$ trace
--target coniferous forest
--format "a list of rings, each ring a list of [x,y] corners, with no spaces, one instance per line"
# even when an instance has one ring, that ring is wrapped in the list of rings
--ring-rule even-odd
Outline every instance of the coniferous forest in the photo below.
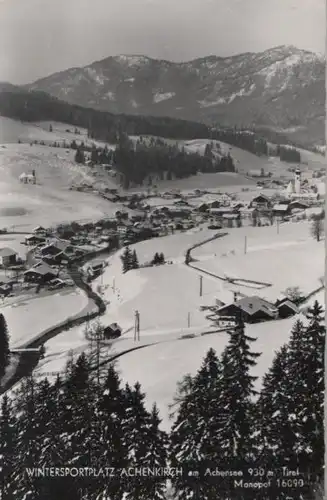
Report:
[[[265,130],[259,133],[235,128],[213,128],[207,124],[165,117],[160,117],[114,114],[67,103],[40,91],[27,91],[23,88],[18,87],[11,91],[7,90],[0,91],[0,114],[7,117],[28,122],[49,121],[65,123],[87,129],[89,138],[117,145],[120,151],[122,147],[122,136],[147,135],[179,140],[204,139],[218,140],[245,150],[259,156],[268,156],[268,144],[264,136]],[[201,160],[195,155],[188,155],[178,156],[174,150],[163,152],[156,149],[153,156],[160,156],[160,163],[169,162],[170,172],[180,178],[190,175],[195,171],[207,172],[224,171],[232,171],[229,166],[224,164],[229,161],[224,158],[221,165],[213,165],[208,162],[208,158]],[[279,147],[277,141],[278,150],[277,154],[283,161],[297,162],[301,161],[300,153],[294,148],[287,148]],[[133,161],[133,170],[137,171],[142,162],[149,164],[153,159],[150,154],[144,157],[144,143],[135,154]],[[131,159],[125,155],[123,159],[130,163]],[[178,155],[182,155],[181,150]]]
[[[122,385],[116,366],[111,363],[102,381],[84,353],[75,362],[69,361],[64,375],[51,382],[46,379],[25,378],[14,393],[2,396],[0,426],[0,497],[4,500],[56,500],[60,499],[79,500],[187,500],[297,499],[314,500],[317,486],[322,479],[324,456],[323,404],[324,396],[324,354],[325,332],[323,308],[316,302],[308,311],[305,324],[299,320],[294,323],[289,341],[276,354],[272,365],[265,375],[260,393],[256,392],[255,367],[260,356],[255,347],[255,339],[248,336],[242,318],[237,318],[235,329],[230,332],[228,344],[220,357],[210,348],[195,375],[187,375],[179,384],[172,407],[174,419],[170,433],[163,432],[158,410],[155,404],[150,408],[140,385]],[[267,471],[273,471],[268,488],[245,488],[240,486],[240,477],[206,476],[207,468],[244,472],[243,481],[267,482]],[[168,472],[159,477],[113,474],[111,468],[119,471],[138,467],[175,468],[184,472],[167,477]],[[86,475],[85,467],[100,471],[110,467],[109,477]],[[282,467],[300,471],[295,478],[282,476]],[[49,467],[58,467],[55,478],[39,473]],[[59,472],[67,467],[71,475]],[[300,479],[305,482],[299,487]]]

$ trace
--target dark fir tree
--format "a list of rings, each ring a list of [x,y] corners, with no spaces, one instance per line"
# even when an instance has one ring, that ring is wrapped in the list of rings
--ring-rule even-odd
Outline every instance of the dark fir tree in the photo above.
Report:
[[[69,370],[63,388],[63,393],[60,406],[60,425],[66,437],[65,439],[67,444],[65,451],[66,459],[65,463],[86,466],[92,464],[92,448],[93,444],[92,437],[92,419],[95,391],[92,383],[90,379],[90,369],[88,360],[83,352]]]
[[[297,373],[297,380],[301,380],[302,384],[297,386],[299,396],[297,399],[297,408],[298,422],[300,429],[298,440],[299,442],[299,451],[302,455],[302,467],[305,462],[311,473],[316,476],[317,480],[321,479],[321,473],[324,461],[324,427],[323,418],[324,396],[325,385],[324,384],[324,369],[325,339],[326,331],[324,313],[323,308],[316,300],[311,308],[310,307],[307,313],[309,324],[304,330],[300,347],[302,349],[298,353],[301,364]]]
[[[80,147],[78,147],[76,151],[75,158],[75,162],[79,164],[84,164],[85,162],[85,157],[83,149]]]
[[[322,219],[317,217],[313,219],[311,223],[311,232],[312,236],[317,240],[318,243],[320,241],[324,230],[324,224]]]
[[[150,414],[145,408],[145,394],[141,392],[140,384],[136,383],[132,389],[127,383],[124,391],[125,395],[126,423],[125,434],[128,451],[128,456],[129,466],[133,468],[140,467],[145,467],[149,466],[149,457],[148,453],[150,421]],[[142,476],[137,475],[134,477],[129,477],[126,499],[139,500],[144,500],[148,499],[147,484]]]
[[[139,264],[137,254],[135,249],[134,249],[131,256],[130,264],[130,268],[133,269],[137,269],[139,268]]]
[[[112,364],[109,368],[105,382],[102,388],[97,406],[97,415],[99,423],[98,450],[97,449],[98,462],[97,466],[106,467],[109,465],[117,470],[128,467],[129,463],[128,454],[128,448],[126,440],[126,412],[125,397],[123,392],[118,374]],[[97,493],[108,497],[112,500],[121,500],[128,484],[126,478],[117,478],[110,479],[110,484],[104,485],[101,479],[96,488]]]
[[[170,457],[171,465],[186,470],[203,470],[208,466],[221,463],[221,433],[226,424],[225,412],[222,406],[222,368],[214,350],[210,349],[207,354],[200,369],[192,381],[189,380],[187,391],[183,396],[176,419],[170,435]],[[202,478],[201,485],[198,480],[194,481],[185,475],[176,477],[172,480],[176,498],[184,500],[194,495],[198,498],[209,499],[216,495],[215,486]]]
[[[223,374],[223,403],[224,408],[228,408],[228,416],[226,416],[226,426],[224,430],[224,454],[234,467],[243,467],[248,462],[254,460],[256,455],[254,434],[255,430],[255,418],[253,398],[257,394],[254,388],[254,383],[257,378],[251,374],[251,370],[256,364],[256,360],[261,354],[251,351],[251,345],[256,339],[246,335],[243,319],[240,314],[236,319],[236,325],[234,329],[230,331],[230,339],[222,358]]]
[[[147,454],[145,458],[145,466],[150,467],[152,471],[156,468],[167,468],[168,450],[168,435],[160,429],[160,425],[161,421],[159,417],[159,413],[155,403],[152,408],[149,420],[148,431],[145,437],[147,448]],[[143,496],[144,500],[150,499],[157,500],[166,500],[166,479],[163,477],[157,477],[157,478],[149,476],[150,477],[143,477]]]
[[[31,500],[38,497],[38,479],[34,477],[29,477],[26,473],[26,469],[33,469],[39,460],[40,451],[38,447],[39,431],[39,423],[36,417],[36,382],[32,376],[23,380],[16,391],[15,398],[14,407],[17,418],[17,434],[18,438],[17,447],[18,452],[16,456],[16,466],[14,483],[16,498],[24,498]]]
[[[120,258],[121,258],[122,263],[123,273],[125,273],[129,271],[131,269],[132,253],[129,247],[125,247],[124,251]]]
[[[0,379],[5,373],[6,368],[9,364],[10,360],[9,339],[9,335],[8,328],[4,315],[0,312]]]
[[[165,263],[165,258],[163,253],[161,252],[159,255],[159,262],[161,265]]]
[[[0,498],[3,500],[10,500],[14,498],[14,481],[15,473],[17,473],[17,462],[18,452],[17,448],[18,444],[17,428],[17,424],[13,409],[12,402],[6,394],[2,397],[1,405],[0,428],[0,454],[1,458],[0,477]]]
[[[289,358],[289,348],[285,345],[279,351],[274,358],[272,366],[263,380],[263,385],[257,405],[258,415],[258,443],[260,450],[259,458],[263,466],[273,470],[293,462],[295,457],[295,448],[297,440],[296,429],[294,425],[294,417],[295,403],[292,397],[293,396],[290,381],[291,376]],[[303,332],[303,327],[299,322],[296,327],[297,333]]]
[[[52,384],[46,379],[42,380],[37,384],[35,392],[35,419],[37,426],[36,446],[39,451],[38,460],[34,467],[40,468],[53,466],[58,467],[62,466],[63,458],[65,455],[65,446],[67,445],[62,424],[60,401],[61,391],[63,387],[63,383],[59,376]],[[46,477],[39,477],[36,484],[39,497],[51,500],[63,497],[68,490],[69,478],[58,477],[54,482],[52,478]]]

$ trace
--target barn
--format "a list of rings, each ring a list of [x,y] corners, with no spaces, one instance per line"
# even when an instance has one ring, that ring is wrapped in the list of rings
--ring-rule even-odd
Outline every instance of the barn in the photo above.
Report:
[[[216,311],[219,316],[228,316],[235,317],[241,316],[245,322],[250,323],[256,323],[258,322],[276,319],[278,316],[278,310],[276,306],[258,296],[254,296],[250,297],[245,297],[232,303],[225,305]]]
[[[113,323],[108,326],[104,328],[104,337],[107,339],[114,339],[120,337],[122,333],[122,330],[120,326],[116,323]]]

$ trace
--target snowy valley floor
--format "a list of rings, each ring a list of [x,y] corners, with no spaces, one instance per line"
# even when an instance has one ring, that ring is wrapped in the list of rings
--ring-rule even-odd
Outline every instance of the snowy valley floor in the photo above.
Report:
[[[203,296],[199,292],[199,277],[201,273],[183,264],[185,252],[191,245],[206,239],[213,232],[199,231],[150,240],[131,246],[136,249],[141,264],[153,257],[154,253],[162,251],[174,264],[151,268],[143,268],[122,274],[120,252],[112,256],[103,276],[97,279],[93,284],[95,290],[100,290],[107,305],[107,310],[100,320],[103,325],[118,322],[123,329],[123,336],[104,349],[109,354],[116,354],[138,346],[156,343],[143,349],[123,355],[117,362],[123,380],[132,383],[139,381],[147,395],[147,404],[158,403],[165,427],[169,428],[168,405],[172,400],[177,382],[188,372],[195,373],[208,349],[212,347],[220,354],[228,341],[228,333],[222,332],[191,339],[180,339],[184,334],[197,334],[214,329],[212,322],[206,317],[208,312],[200,310],[201,305],[214,305],[216,298],[228,302],[232,301],[234,286],[221,280],[203,274]],[[273,287],[257,289],[237,286],[239,290],[248,295],[259,295],[275,301],[288,286],[298,286],[307,294],[321,286],[319,279],[324,274],[323,242],[318,243],[311,238],[308,222],[282,224],[277,235],[276,227],[230,229],[227,236],[197,248],[192,254],[199,261],[194,264],[218,274],[271,282]],[[263,376],[270,366],[276,350],[289,339],[291,327],[297,318],[293,318],[246,326],[247,333],[258,339],[254,348],[262,354],[255,369],[259,387]],[[63,371],[70,351],[74,357],[89,347],[84,334],[85,326],[74,328],[55,337],[46,344],[47,353],[35,371],[36,376],[46,376],[53,372]],[[140,312],[141,340],[135,344],[133,327],[135,310]],[[322,291],[310,300],[325,300]],[[244,239],[247,235],[247,253],[244,255]],[[188,313],[191,322],[188,328]]]

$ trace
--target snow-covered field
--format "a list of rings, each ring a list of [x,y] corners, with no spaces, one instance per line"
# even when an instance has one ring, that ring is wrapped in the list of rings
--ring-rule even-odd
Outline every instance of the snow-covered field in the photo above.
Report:
[[[16,230],[29,230],[39,225],[50,226],[58,223],[76,220],[95,220],[112,214],[121,207],[102,199],[91,193],[85,193],[69,190],[70,185],[93,181],[88,174],[87,167],[74,165],[72,151],[66,154],[65,150],[35,145],[31,146],[26,144],[8,144],[4,147],[0,147],[0,227],[10,227],[14,226]],[[32,173],[35,169],[37,184],[24,184],[19,181],[20,173]]]
[[[120,252],[112,256],[103,276],[94,281],[94,288],[100,287],[104,298],[107,302],[107,310],[100,322],[106,325],[116,321],[123,327],[123,337],[114,341],[108,353],[119,353],[137,346],[158,343],[119,357],[118,366],[123,380],[132,383],[139,380],[147,394],[147,405],[157,400],[166,428],[170,427],[167,406],[172,400],[178,380],[188,372],[195,373],[208,349],[212,346],[220,354],[228,341],[227,333],[221,332],[199,337],[202,332],[215,329],[207,316],[208,312],[199,310],[201,305],[214,305],[216,297],[227,302],[233,299],[231,285],[215,278],[203,275],[203,294],[200,298],[199,272],[182,264],[185,251],[191,245],[207,238],[209,231],[204,230],[193,233],[177,235],[151,240],[134,245],[141,262],[148,259],[157,251],[163,251],[175,264],[131,271],[123,275],[121,269]],[[230,230],[230,234],[196,249],[193,253],[200,260],[194,265],[209,266],[217,261],[238,264],[235,273],[250,279],[273,281],[275,293],[290,286],[298,286],[308,293],[320,285],[319,277],[323,275],[323,244],[312,240],[307,222],[281,225],[278,235],[275,227],[245,228]],[[254,373],[259,376],[258,387],[264,374],[270,366],[276,350],[288,340],[291,328],[296,318],[245,326],[248,334],[258,338],[255,349],[262,354]],[[35,372],[41,377],[50,372],[63,371],[68,358],[67,352],[72,349],[75,357],[87,348],[83,326],[61,334],[46,343],[47,353]],[[134,343],[134,316],[137,309],[140,314],[140,342]],[[221,258],[219,252],[226,253],[234,248],[240,251]],[[263,294],[262,290],[246,289],[245,294]],[[246,233],[248,238],[248,252],[244,256],[244,237]],[[200,338],[180,339],[184,334],[195,334]],[[319,301],[324,293],[318,293]],[[308,270],[300,273],[299,269]]]
[[[142,389],[146,394],[146,404],[149,409],[155,401],[160,411],[160,415],[163,420],[162,427],[168,430],[172,422],[169,418],[169,412],[168,405],[172,402],[176,387],[177,381],[181,380],[186,373],[194,375],[199,368],[204,357],[209,348],[215,349],[218,355],[222,353],[228,342],[228,333],[214,333],[200,338],[177,340],[145,348],[138,351],[129,353],[120,358],[117,366],[123,381],[132,384],[137,381],[141,382]],[[253,375],[258,377],[255,389],[260,390],[263,375],[267,372],[271,365],[275,353],[289,338],[291,329],[295,318],[286,320],[247,326],[246,333],[257,339],[256,343],[252,344],[251,349],[262,354],[258,360],[258,364],[253,371]]]
[[[298,286],[301,291],[306,295],[321,286],[321,279],[324,275],[324,242],[315,242],[310,234],[310,224],[306,222],[281,224],[277,235],[276,226],[257,228],[250,227],[230,230],[230,235],[214,241],[197,248],[192,252],[192,256],[199,261],[193,264],[206,271],[225,277],[248,279],[272,284],[272,286],[256,290],[243,286],[230,285],[231,290],[239,291],[248,295],[252,293],[264,297],[268,300],[275,300],[280,297],[286,288]],[[302,268],[306,272],[298,272]]]
[[[0,306],[0,312],[4,315],[7,322],[10,336],[10,343],[11,347],[21,347],[30,342],[37,337],[45,330],[60,323],[69,318],[74,316],[83,310],[88,305],[88,299],[83,292],[78,290],[71,292],[63,291],[50,296],[36,297],[29,300],[18,299],[10,305],[5,304]]]
[[[21,142],[43,141],[47,144],[55,142],[61,143],[65,141],[68,143],[74,140],[78,143],[83,142],[86,144],[96,143],[95,144],[103,147],[105,143],[101,141],[92,141],[87,138],[87,130],[79,127],[77,127],[79,133],[75,133],[75,127],[71,125],[58,122],[43,121],[41,122],[23,122],[0,116],[0,144],[5,144]],[[52,132],[50,132],[50,124],[52,127]]]
[[[20,235],[10,234],[0,234],[0,249],[5,248],[9,248],[17,252],[18,256],[21,258],[25,258],[28,250],[28,248],[26,245],[22,244],[22,241],[24,241],[24,235],[18,234]]]

